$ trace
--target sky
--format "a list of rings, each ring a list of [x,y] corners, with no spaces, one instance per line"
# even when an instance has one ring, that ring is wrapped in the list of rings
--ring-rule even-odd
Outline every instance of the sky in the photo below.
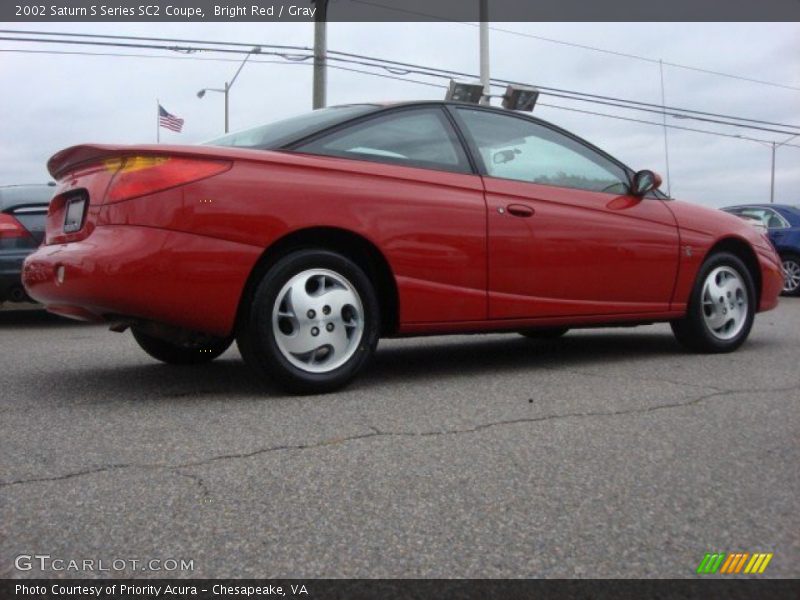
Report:
[[[666,65],[663,69],[666,105],[800,126],[800,23],[494,23],[490,32],[491,76],[534,84],[661,104],[661,75],[658,60],[775,83],[795,90]],[[195,95],[203,87],[222,87],[232,76],[242,58],[202,52],[190,55],[140,50],[116,50],[0,41],[0,185],[47,182],[46,161],[54,152],[71,145],[90,142],[135,144],[156,142],[156,102],[186,121],[182,134],[161,130],[162,143],[192,144],[218,136],[224,131],[222,94]],[[661,174],[673,197],[709,206],[770,201],[771,141],[782,142],[789,136],[669,117],[669,124],[760,138],[763,143],[669,129],[669,175],[667,179],[663,128],[538,105],[535,114],[585,138],[635,169],[651,168]],[[478,73],[478,26],[467,23],[329,23],[328,48],[464,72]],[[312,69],[307,63],[268,62],[276,59],[264,56],[250,59],[230,92],[231,131],[246,128],[310,110]],[[312,46],[314,25],[303,23],[225,23],[57,23],[3,24],[3,29],[126,35]],[[335,69],[328,69],[328,105],[354,102],[444,98],[445,89]],[[800,205],[800,147],[779,146],[775,163],[775,201]],[[542,95],[539,102],[660,122],[661,116]],[[134,57],[60,55],[13,52],[25,49],[132,53]],[[535,39],[531,35],[609,50],[601,52]],[[650,60],[630,58],[609,52],[636,55]],[[789,142],[800,146],[800,136]]]

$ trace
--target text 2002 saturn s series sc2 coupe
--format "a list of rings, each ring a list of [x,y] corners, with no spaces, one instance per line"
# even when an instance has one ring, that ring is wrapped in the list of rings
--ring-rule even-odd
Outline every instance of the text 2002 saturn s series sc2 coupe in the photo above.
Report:
[[[247,364],[294,392],[325,392],[347,383],[366,363],[382,336],[515,330],[529,336],[558,336],[570,327],[669,321],[679,341],[695,351],[722,352],[734,350],[747,338],[756,312],[774,308],[783,283],[780,261],[768,239],[736,216],[667,199],[658,189],[659,177],[650,171],[635,172],[590,144],[546,122],[511,111],[459,103],[421,102],[392,105],[353,105],[330,108],[231,135],[201,146],[76,146],[57,153],[47,164],[59,186],[50,206],[45,244],[25,261],[24,282],[29,293],[53,312],[81,319],[107,321],[118,331],[129,327],[146,353],[171,364],[210,361],[227,349],[234,337]]]

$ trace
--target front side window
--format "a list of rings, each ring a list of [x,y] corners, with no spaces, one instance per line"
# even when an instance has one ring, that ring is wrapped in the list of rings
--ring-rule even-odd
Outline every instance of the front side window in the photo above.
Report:
[[[485,111],[458,107],[458,112],[475,143],[489,176],[555,186],[616,194],[628,194],[628,175],[623,168],[579,142],[554,130],[522,118]]]
[[[437,107],[393,112],[350,126],[294,148],[298,152],[395,164],[408,166],[468,173],[470,168],[463,149],[443,111]]]

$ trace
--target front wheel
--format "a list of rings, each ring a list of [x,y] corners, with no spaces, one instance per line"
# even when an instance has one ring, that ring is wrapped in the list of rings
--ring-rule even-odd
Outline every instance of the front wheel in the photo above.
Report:
[[[691,350],[708,353],[729,352],[737,349],[748,337],[754,318],[756,301],[755,290],[751,274],[739,258],[729,253],[717,253],[708,258],[701,268],[690,298],[686,316],[671,323],[672,329],[679,342]]]
[[[131,330],[134,338],[141,348],[152,357],[162,362],[175,365],[190,365],[207,363],[218,357],[228,349],[232,343],[232,338],[215,338],[189,344],[178,344],[148,334],[133,326]]]
[[[380,329],[379,306],[373,286],[360,267],[344,256],[327,250],[308,249],[294,252],[280,259],[265,275],[256,289],[239,326],[237,342],[245,362],[261,376],[272,379],[291,393],[326,393],[342,387],[362,369],[376,348]]]
[[[784,274],[784,286],[782,292],[784,296],[800,296],[800,257],[793,254],[786,254],[781,257]]]

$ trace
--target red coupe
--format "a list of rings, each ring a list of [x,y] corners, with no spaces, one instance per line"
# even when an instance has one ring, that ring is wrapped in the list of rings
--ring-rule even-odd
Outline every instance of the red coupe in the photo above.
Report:
[[[258,373],[297,393],[325,392],[343,385],[364,367],[381,337],[513,330],[532,337],[556,337],[575,327],[669,321],[679,341],[694,351],[724,352],[736,349],[748,337],[755,313],[775,307],[784,281],[780,261],[768,238],[735,216],[672,200],[658,191],[659,177],[649,170],[636,172],[584,140],[534,117],[495,108],[448,102],[417,102],[392,105],[359,104],[328,108],[192,146],[147,145],[137,146],[81,145],[58,152],[47,165],[59,184],[49,210],[45,244],[24,263],[24,282],[28,293],[51,311],[74,318],[109,322],[117,332],[129,328],[144,351],[164,362],[182,364],[210,361],[224,352],[235,338],[243,357]]]

